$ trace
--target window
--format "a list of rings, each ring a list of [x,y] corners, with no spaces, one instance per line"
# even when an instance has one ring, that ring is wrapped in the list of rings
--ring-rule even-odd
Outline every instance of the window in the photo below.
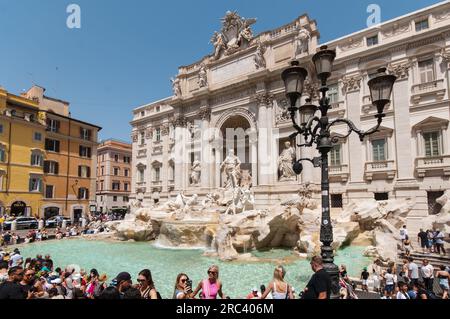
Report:
[[[126,169],[124,171],[124,176],[127,177],[129,176],[129,171],[130,170]]]
[[[34,132],[34,140],[37,141],[42,141],[42,134],[39,132]]]
[[[116,191],[119,191],[120,189],[120,182],[114,181],[112,184],[112,189]]]
[[[47,139],[45,141],[45,149],[48,151],[55,152],[59,153],[60,149],[60,141],[57,140]]]
[[[424,141],[425,147],[425,156],[428,157],[440,156],[441,155],[440,138],[440,133],[438,132],[429,132],[423,134]]]
[[[119,160],[119,155],[115,154],[114,157],[115,162],[118,162]]]
[[[124,183],[124,190],[127,191],[129,190],[129,184],[128,183]]]
[[[119,198],[117,196],[113,196],[113,202],[117,202],[117,198]]]
[[[341,146],[339,143],[338,145],[334,145],[330,152],[330,165],[333,166],[340,166],[341,164]]]
[[[32,192],[42,192],[42,178],[37,176],[31,176],[29,182],[29,191]]]
[[[139,183],[143,183],[144,181],[144,170],[145,169],[142,168],[138,169],[138,181]]]
[[[34,151],[31,155],[31,165],[34,166],[43,166],[43,154],[41,152]]]
[[[160,181],[160,169],[161,168],[157,167],[155,169],[155,181],[158,182]]]
[[[142,132],[140,133],[141,143],[139,144],[144,145],[145,145],[145,132]]]
[[[81,145],[79,147],[79,153],[80,157],[92,158],[91,157],[91,149],[90,147],[86,147]]]
[[[384,201],[389,200],[389,194],[387,193],[375,193],[374,196],[375,200],[378,201]]]
[[[52,119],[47,119],[47,130],[51,132],[58,133],[60,128],[60,122],[56,120]]]
[[[374,35],[376,36],[368,37],[367,40],[367,45],[368,47],[373,46],[378,44],[378,35]]]
[[[5,162],[6,160],[6,152],[4,146],[0,145],[0,162]]]
[[[101,179],[100,184],[99,186],[101,191],[103,190],[104,186],[104,180],[102,180]]]
[[[89,140],[87,141],[91,140],[91,136],[92,134],[91,130],[84,128],[80,127],[80,138],[84,140]]]
[[[123,196],[123,202],[129,202],[129,197],[127,196]]]
[[[434,65],[434,61],[433,59],[429,59],[427,60],[421,61],[418,63],[419,69],[420,78],[420,82],[423,83],[433,82],[435,79]]]
[[[131,162],[130,157],[124,156],[123,161],[125,162],[123,163],[128,163],[129,164]]]
[[[161,141],[161,130],[162,129],[158,128],[156,130],[156,141],[159,142]]]
[[[59,172],[59,164],[58,162],[50,161],[45,161],[44,164],[44,173],[48,174],[52,174],[57,175]]]
[[[78,199],[83,200],[89,199],[89,190],[86,188],[79,188],[78,193]]]
[[[103,177],[104,173],[104,166],[101,166],[101,174]]]
[[[386,161],[386,140],[384,139],[379,139],[375,140],[372,140],[372,152],[373,158],[371,159],[375,162],[380,161]]]
[[[160,112],[160,108],[161,110],[160,106],[156,106],[156,112]]]
[[[120,169],[116,167],[114,169],[114,176],[119,176],[119,173]]]
[[[4,133],[3,132],[3,124],[0,124],[0,134]]]
[[[82,178],[90,178],[90,167],[88,166],[78,166],[78,176]]]
[[[332,194],[331,197],[331,207],[334,208],[343,208],[343,199],[342,194]]]
[[[428,19],[424,19],[426,20],[417,21],[415,24],[416,32],[419,32],[425,30],[429,28],[429,24]]]
[[[54,195],[53,196],[54,192],[54,186],[52,185],[46,185],[45,192],[45,198],[50,199],[52,199]]]
[[[339,102],[339,95],[338,84],[334,84],[329,86],[329,91],[327,92],[327,96],[330,100],[330,104],[331,104]]]
[[[145,111],[141,111],[141,117],[144,117],[145,115]]]

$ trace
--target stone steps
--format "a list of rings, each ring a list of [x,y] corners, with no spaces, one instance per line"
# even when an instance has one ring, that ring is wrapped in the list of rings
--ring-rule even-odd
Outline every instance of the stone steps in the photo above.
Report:
[[[445,256],[440,256],[437,254],[432,253],[430,254],[424,254],[419,252],[415,252],[411,253],[411,257],[414,258],[415,263],[420,263],[425,259],[426,259],[432,264],[435,269],[439,267],[441,265],[450,266],[450,256],[448,253],[448,249],[447,251],[447,255]],[[398,258],[398,262],[402,263],[403,256],[400,252]]]

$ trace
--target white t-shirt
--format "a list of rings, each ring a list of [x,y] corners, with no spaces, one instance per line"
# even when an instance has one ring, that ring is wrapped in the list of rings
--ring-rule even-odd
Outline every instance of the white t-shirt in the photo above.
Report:
[[[385,276],[386,281],[386,285],[393,285],[394,283],[394,275],[392,274],[386,273]]]
[[[396,299],[411,299],[408,294],[404,295],[402,292],[398,292],[396,296]]]
[[[409,277],[412,279],[418,279],[419,277],[419,269],[417,265],[414,262],[410,262],[408,268],[410,272],[410,273]]]
[[[402,239],[406,239],[406,237],[408,234],[408,233],[407,229],[403,228],[401,229],[400,230],[400,238]]]
[[[421,268],[422,272],[424,278],[433,278],[434,268],[431,264],[426,265],[428,266],[424,266]]]
[[[23,262],[23,258],[20,254],[16,254],[12,256],[11,256],[10,260],[11,266],[12,267],[18,266],[19,265],[22,260]]]

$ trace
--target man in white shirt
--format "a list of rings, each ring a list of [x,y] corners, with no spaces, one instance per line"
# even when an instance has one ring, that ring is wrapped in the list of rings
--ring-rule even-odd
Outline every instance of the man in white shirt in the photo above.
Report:
[[[417,264],[413,262],[413,258],[409,258],[408,271],[409,269],[408,276],[410,279],[412,284],[418,284],[419,276],[419,268]]]
[[[408,226],[404,225],[403,226],[400,230],[399,232],[400,236],[400,239],[402,243],[402,251],[404,248],[404,242],[408,236],[408,232],[406,227]]]
[[[433,291],[434,273],[434,268],[429,262],[427,259],[423,259],[423,264],[421,268],[422,276],[424,281],[425,287],[428,291]]]
[[[396,295],[396,299],[400,299],[403,300],[407,299],[411,299],[407,292],[408,290],[408,286],[406,283],[402,282],[401,282],[397,285],[399,286],[399,290]]]

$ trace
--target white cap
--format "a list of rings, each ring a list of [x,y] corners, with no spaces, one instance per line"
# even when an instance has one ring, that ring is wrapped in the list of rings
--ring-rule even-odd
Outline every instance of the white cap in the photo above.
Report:
[[[55,278],[57,279],[51,280],[51,284],[61,284],[61,282],[62,282],[60,278]]]
[[[258,292],[258,289],[257,288],[253,288],[252,291],[253,292]]]

